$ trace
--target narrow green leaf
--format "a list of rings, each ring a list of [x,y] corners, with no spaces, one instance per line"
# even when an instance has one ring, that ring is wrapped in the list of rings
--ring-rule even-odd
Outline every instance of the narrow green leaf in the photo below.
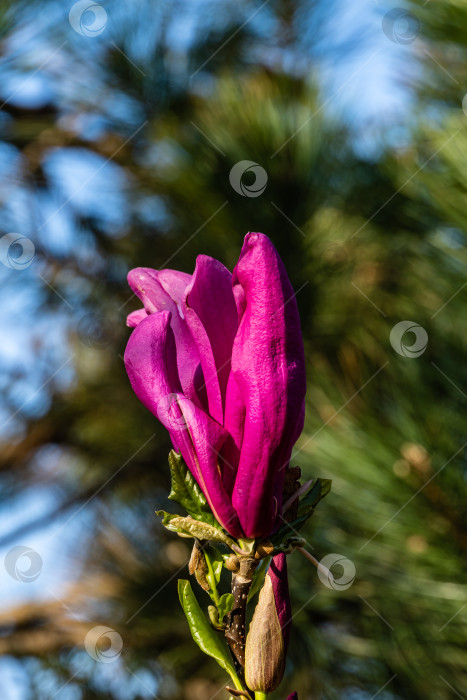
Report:
[[[289,523],[284,524],[271,539],[272,544],[276,546],[277,551],[284,551],[290,544],[292,540],[297,540],[297,533],[313,513],[320,500],[330,492],[332,481],[328,479],[316,479],[302,498],[300,499],[297,518]]]
[[[330,479],[317,479],[310,487],[303,497],[299,500],[298,519],[312,512],[317,505],[331,490],[332,482]]]
[[[219,620],[221,624],[226,615],[231,612],[233,605],[234,599],[232,593],[226,593],[221,596],[217,608],[218,608]]]
[[[236,543],[221,530],[207,523],[199,521],[189,517],[185,517],[173,514],[160,510],[155,513],[162,518],[163,525],[169,530],[190,537],[195,537],[201,540],[208,540],[223,543],[230,547]]]
[[[205,555],[209,558],[213,571],[215,578],[216,584],[219,584],[223,567],[224,562],[231,554],[231,552],[220,552],[217,548],[210,546],[206,546],[204,549]]]
[[[216,605],[218,605],[220,598],[217,590],[217,586],[220,576],[216,575],[217,568],[216,557],[217,550],[213,547],[204,546],[203,553],[207,568],[206,578],[209,585],[209,594]]]
[[[222,640],[211,628],[206,617],[202,611],[198,603],[188,580],[178,580],[178,591],[181,604],[186,615],[192,636],[194,640],[203,652],[215,659],[222,668],[229,674],[237,689],[243,689],[232,662],[228,649]]]
[[[218,610],[216,606],[210,605],[208,608],[208,613],[211,624],[214,628],[221,631],[224,630],[224,625],[221,624],[219,620],[219,614]]]
[[[220,527],[211,511],[206,499],[202,491],[184,462],[182,456],[172,450],[168,458],[171,475],[171,491],[169,495],[169,499],[173,500],[183,507],[193,518],[207,523],[215,527]]]

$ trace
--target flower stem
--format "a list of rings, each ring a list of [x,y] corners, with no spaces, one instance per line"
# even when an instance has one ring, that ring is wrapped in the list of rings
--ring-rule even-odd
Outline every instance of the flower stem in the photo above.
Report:
[[[215,576],[210,559],[208,554],[204,549],[204,555],[206,563],[208,568],[208,572],[206,578],[210,586],[212,593],[212,597],[216,605],[219,605],[220,599],[217,589]]]
[[[244,693],[246,692],[244,686],[244,685],[239,678],[237,674],[230,673],[231,678],[234,683],[235,687],[238,691],[243,691]]]
[[[245,663],[246,619],[246,611],[248,595],[252,582],[254,572],[259,562],[252,557],[244,556],[240,558],[240,567],[239,571],[232,574],[232,585],[231,589],[234,600],[231,613],[229,614],[228,623],[225,633],[225,637],[230,649],[236,665],[237,671],[243,675],[243,670]]]
[[[255,694],[255,700],[264,700],[267,698],[267,694],[263,692],[259,691],[256,691]]]
[[[298,551],[320,571],[332,582],[334,578],[333,575],[329,569],[321,564],[314,556],[302,547],[296,547],[295,549]]]

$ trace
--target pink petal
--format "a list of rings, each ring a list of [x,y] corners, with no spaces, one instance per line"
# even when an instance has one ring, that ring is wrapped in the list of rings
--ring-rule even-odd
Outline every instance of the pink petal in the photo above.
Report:
[[[144,308],[132,312],[127,316],[126,325],[133,328],[136,327],[148,314]]]
[[[143,302],[146,312],[152,314],[160,311],[167,310],[171,312],[171,324],[175,337],[178,370],[183,391],[186,396],[200,405],[206,405],[206,392],[204,388],[204,379],[197,348],[186,323],[182,315],[180,303],[181,295],[185,293],[186,282],[191,280],[191,276],[171,270],[156,271],[149,268],[134,268],[128,275],[128,280],[131,288]],[[167,290],[171,291],[174,296],[172,297]]]
[[[169,306],[169,302],[173,302],[157,280],[156,275],[156,271],[150,268],[133,268],[128,274],[127,278],[130,287],[143,303],[144,307],[148,314],[154,313],[165,309],[172,310]]]
[[[232,494],[236,478],[242,444],[246,410],[242,395],[239,389],[234,373],[231,372],[228,382],[227,388],[224,425],[229,434],[230,438],[226,441],[222,450],[222,455],[225,465],[222,470],[224,485],[229,494]]]
[[[140,400],[167,428],[175,448],[180,451],[187,465],[206,497],[218,521],[235,537],[242,537],[243,533],[229,497],[224,488],[218,464],[218,453],[227,437],[227,432],[186,396],[182,392],[177,370],[175,341],[170,322],[170,312],[164,311],[150,315],[137,326],[130,337],[125,353],[125,364],[133,389]]]
[[[186,273],[169,269],[155,270],[156,278],[167,293],[179,306],[180,309],[184,301],[186,289],[190,282],[193,276]]]
[[[133,390],[142,403],[167,426],[171,435],[173,431],[165,404],[166,397],[183,398],[176,363],[176,353],[174,336],[170,326],[170,312],[164,311],[147,316],[147,318],[140,322],[131,335],[127,344],[124,357],[125,365]]]
[[[193,404],[189,412],[182,406],[188,429],[180,431],[177,435],[177,441],[182,455],[188,467],[196,479],[206,497],[217,520],[234,537],[245,537],[239,522],[238,516],[232,505],[230,497],[224,486],[219,465],[219,455],[228,434],[223,427],[210,417],[201,409]]]
[[[289,461],[293,445],[303,425],[304,403],[306,384],[303,344],[297,307],[293,291],[282,262],[272,243],[264,234],[251,233],[246,236],[239,261],[234,271],[234,285],[240,284],[244,291],[246,305],[233,347],[232,370],[237,387],[234,407],[226,412],[239,416],[242,401],[245,408],[245,419],[239,464],[232,500],[247,537],[268,536],[278,526],[277,517],[281,510],[284,472]],[[231,431],[232,427],[230,417],[225,426]]]
[[[227,384],[230,370],[232,347],[238,324],[236,307],[232,289],[232,275],[220,262],[206,255],[200,255],[197,259],[195,271],[192,280],[186,290],[186,299],[185,314],[187,322],[197,346],[205,380],[209,406],[209,412],[221,425],[224,421],[224,408]]]

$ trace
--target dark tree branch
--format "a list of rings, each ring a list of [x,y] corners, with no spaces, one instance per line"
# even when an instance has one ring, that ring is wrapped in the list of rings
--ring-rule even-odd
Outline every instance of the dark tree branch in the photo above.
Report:
[[[239,673],[243,676],[243,671],[245,663],[246,619],[246,611],[248,595],[252,582],[255,569],[259,563],[259,559],[239,556],[239,571],[232,574],[232,582],[231,591],[234,598],[233,607],[228,619],[228,623],[225,633],[226,640],[229,646]]]

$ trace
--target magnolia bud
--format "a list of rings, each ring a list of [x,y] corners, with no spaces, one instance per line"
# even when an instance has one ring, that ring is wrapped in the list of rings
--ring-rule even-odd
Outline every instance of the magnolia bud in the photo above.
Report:
[[[238,558],[235,554],[231,554],[229,557],[228,556],[224,562],[225,569],[226,568],[232,572],[238,572],[240,567],[240,563]]]
[[[266,575],[263,587],[260,592],[258,602],[249,629],[246,642],[245,657],[245,677],[247,685],[251,690],[266,693],[270,693],[276,689],[283,677],[290,630],[291,612],[287,576],[286,555],[278,554],[273,559]]]

